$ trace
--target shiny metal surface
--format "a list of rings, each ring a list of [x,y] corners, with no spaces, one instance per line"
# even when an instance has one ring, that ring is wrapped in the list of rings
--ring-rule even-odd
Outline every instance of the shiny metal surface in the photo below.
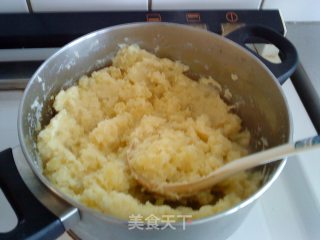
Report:
[[[242,118],[245,126],[250,130],[253,137],[252,147],[255,151],[262,147],[261,136],[268,141],[268,148],[289,141],[292,135],[292,125],[289,114],[288,107],[281,88],[272,74],[257,58],[236,44],[218,35],[201,30],[181,25],[164,23],[138,23],[118,26],[98,31],[76,40],[63,48],[51,57],[39,68],[30,81],[26,89],[20,108],[18,123],[19,138],[23,152],[32,169],[37,176],[47,187],[52,192],[80,210],[81,220],[72,229],[80,238],[87,239],[107,238],[114,239],[197,239],[200,235],[210,240],[213,236],[217,239],[225,239],[236,230],[252,206],[253,202],[270,186],[280,173],[286,161],[275,162],[259,169],[265,174],[264,184],[257,193],[229,210],[210,217],[194,221],[184,231],[180,230],[146,231],[129,231],[126,222],[96,212],[83,206],[66,196],[57,189],[42,175],[41,166],[36,148],[35,139],[39,129],[39,123],[43,126],[47,124],[53,113],[51,107],[52,97],[62,89],[76,83],[79,77],[105,65],[109,62],[119,48],[119,44],[138,44],[143,48],[156,53],[157,56],[178,60],[190,66],[193,76],[211,76],[222,85],[224,89],[229,89],[233,95],[229,103],[236,105],[236,111]],[[233,81],[230,74],[237,74],[239,80]]]

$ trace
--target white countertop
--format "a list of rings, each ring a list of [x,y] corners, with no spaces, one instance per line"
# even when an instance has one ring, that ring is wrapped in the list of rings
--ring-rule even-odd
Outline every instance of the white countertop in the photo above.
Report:
[[[320,69],[319,65],[320,59],[320,22],[291,22],[286,24],[287,30],[287,38],[296,46],[299,56],[300,60],[303,64],[303,66],[309,77],[312,82],[314,88],[317,92],[320,98]],[[318,15],[320,16],[320,10]]]
[[[244,239],[248,240],[253,239],[271,240],[284,239],[298,240],[320,239],[320,189],[318,184],[320,183],[320,163],[319,159],[320,153],[319,149],[312,152],[301,154],[297,157],[289,159],[284,171],[273,185],[257,202],[241,226],[228,240],[240,239]],[[0,91],[0,151],[9,147],[13,147],[19,144],[17,133],[17,116],[19,103],[23,93],[19,91]],[[285,94],[287,98],[293,119],[294,127],[294,138],[295,140],[310,136],[317,134],[316,133],[290,80],[288,80],[283,87]],[[15,219],[11,216],[7,205],[3,205],[4,199],[0,196],[0,231],[6,229]],[[65,234],[62,239],[69,238]],[[3,218],[5,212],[8,214]]]

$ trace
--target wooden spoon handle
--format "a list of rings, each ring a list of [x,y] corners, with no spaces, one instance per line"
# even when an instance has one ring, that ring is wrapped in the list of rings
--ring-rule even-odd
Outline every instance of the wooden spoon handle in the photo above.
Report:
[[[302,151],[308,150],[312,148],[320,146],[320,136],[314,136],[316,137],[309,138],[292,143],[286,144],[256,153],[250,155],[231,162],[221,167],[202,179],[198,179],[193,181],[184,183],[168,184],[162,186],[164,192],[169,192],[178,194],[187,195],[195,192],[201,190],[208,188],[225,179],[238,172],[246,170],[257,166],[275,161],[280,159],[284,157],[287,157]]]

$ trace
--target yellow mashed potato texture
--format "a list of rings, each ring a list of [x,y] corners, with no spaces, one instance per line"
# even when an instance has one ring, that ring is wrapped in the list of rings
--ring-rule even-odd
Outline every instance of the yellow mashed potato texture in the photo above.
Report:
[[[127,220],[131,214],[139,214],[146,217],[152,214],[156,216],[189,214],[195,219],[208,216],[227,209],[249,196],[258,189],[261,178],[259,174],[244,172],[238,174],[210,189],[199,193],[192,197],[175,202],[147,192],[133,177],[128,166],[127,155],[130,150],[130,165],[147,179],[164,182],[172,182],[183,181],[207,175],[215,169],[228,162],[247,154],[250,137],[250,133],[242,128],[240,119],[220,97],[219,86],[212,78],[200,78],[197,82],[184,75],[189,69],[187,65],[164,58],[159,58],[135,45],[122,47],[112,61],[112,65],[94,72],[89,76],[82,76],[77,85],[61,91],[55,98],[54,107],[56,114],[38,136],[38,150],[43,163],[43,172],[55,186],[69,196],[87,206],[103,213]]]

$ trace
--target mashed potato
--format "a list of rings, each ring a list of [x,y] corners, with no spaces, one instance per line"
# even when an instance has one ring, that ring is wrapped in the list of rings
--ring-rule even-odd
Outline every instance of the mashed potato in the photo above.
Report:
[[[147,178],[159,181],[172,182],[187,180],[206,175],[227,162],[247,154],[250,134],[241,128],[241,119],[230,111],[230,107],[220,97],[220,87],[212,78],[202,78],[195,82],[184,74],[189,67],[165,58],[161,59],[134,45],[121,48],[110,66],[94,72],[89,76],[83,76],[77,85],[61,91],[55,98],[54,107],[57,113],[50,122],[38,135],[38,148],[43,164],[43,171],[50,181],[66,194],[85,205],[109,215],[128,220],[129,215],[138,214],[146,217],[152,214],[160,217],[165,214],[177,215],[182,214],[189,214],[195,219],[226,210],[247,197],[257,190],[261,178],[259,174],[243,172],[238,174],[209,190],[201,192],[191,198],[183,199],[177,202],[149,193],[138,184],[131,174],[127,162],[127,154],[130,147],[130,164]]]

